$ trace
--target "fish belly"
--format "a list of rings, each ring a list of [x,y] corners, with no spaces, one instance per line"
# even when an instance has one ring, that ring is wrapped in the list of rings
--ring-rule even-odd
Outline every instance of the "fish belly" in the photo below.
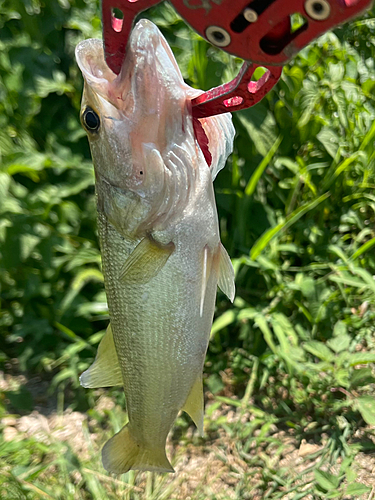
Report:
[[[126,432],[131,438],[134,446],[164,454],[166,437],[178,413],[184,405],[196,381],[201,378],[204,360],[208,343],[215,303],[217,279],[214,273],[208,278],[202,315],[200,309],[202,274],[201,248],[178,245],[161,271],[146,284],[124,284],[119,278],[124,263],[139,241],[123,238],[100,212],[98,216],[105,284],[114,341],[123,378],[129,421]],[[124,467],[150,470],[168,470],[149,464],[128,464]],[[105,454],[103,450],[103,460],[105,465]]]

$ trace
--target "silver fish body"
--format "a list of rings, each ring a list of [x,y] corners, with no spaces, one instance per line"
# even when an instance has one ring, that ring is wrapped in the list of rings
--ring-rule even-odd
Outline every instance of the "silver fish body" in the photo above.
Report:
[[[85,387],[124,385],[129,423],[104,446],[102,454],[104,467],[111,472],[122,473],[130,469],[163,471],[174,471],[165,454],[166,438],[180,410],[188,411],[202,434],[203,430],[203,406],[202,371],[210,333],[218,284],[234,300],[233,268],[220,240],[212,180],[230,152],[234,133],[229,116],[208,119],[202,124],[210,141],[213,163],[211,171],[195,139],[190,109],[190,98],[197,94],[184,83],[174,57],[161,33],[151,22],[141,20],[133,30],[123,68],[118,78],[106,67],[100,42],[91,40],[83,42],[77,47],[77,60],[85,78],[85,89],[82,106],[82,121],[88,133],[95,168],[99,232],[105,283],[111,323],[99,347],[96,361],[80,378]]]

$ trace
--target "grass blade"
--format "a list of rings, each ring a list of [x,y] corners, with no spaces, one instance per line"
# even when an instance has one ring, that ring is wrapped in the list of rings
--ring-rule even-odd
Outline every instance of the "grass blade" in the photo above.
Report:
[[[266,231],[255,243],[250,251],[250,255],[251,259],[255,260],[269,243],[281,230],[285,230],[291,226],[296,222],[304,215],[315,208],[329,197],[330,193],[327,192],[311,202],[310,202],[295,210],[281,223],[274,227]]]
[[[375,245],[375,237],[374,237],[362,245],[355,251],[351,257],[351,260],[355,260],[356,259]]]
[[[254,192],[261,176],[266,168],[269,164],[279,147],[282,140],[282,136],[280,135],[270,149],[266,155],[260,163],[251,177],[245,189],[245,196],[251,196]]]

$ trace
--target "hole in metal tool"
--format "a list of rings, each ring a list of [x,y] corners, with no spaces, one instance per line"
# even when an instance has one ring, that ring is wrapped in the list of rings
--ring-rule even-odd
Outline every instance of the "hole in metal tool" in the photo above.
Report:
[[[268,70],[267,68],[260,66],[258,66],[253,73],[251,77],[251,82],[255,82],[259,81]]]
[[[291,27],[290,31],[292,34],[298,31],[307,24],[307,22],[306,18],[299,13],[295,13],[290,16],[291,23]]]
[[[254,0],[248,4],[239,15],[235,17],[231,23],[230,28],[236,33],[241,33],[251,24],[256,23],[259,17],[275,0],[267,0],[269,1],[261,0]]]
[[[268,34],[261,39],[259,44],[261,49],[268,55],[276,55],[281,53],[297,36],[308,28],[308,23],[306,19],[298,13],[291,14],[293,15],[288,16],[268,32]]]
[[[239,105],[242,104],[243,100],[244,99],[240,96],[235,96],[233,97],[232,97],[223,101],[224,106],[228,107],[234,107]]]
[[[260,89],[269,79],[271,75],[270,71],[267,68],[259,66],[255,70],[247,87],[248,92],[252,94],[253,94],[257,93]]]
[[[124,15],[121,9],[114,7],[111,10],[112,17],[111,15],[112,23],[112,29],[116,32],[121,32],[123,26],[124,16]]]

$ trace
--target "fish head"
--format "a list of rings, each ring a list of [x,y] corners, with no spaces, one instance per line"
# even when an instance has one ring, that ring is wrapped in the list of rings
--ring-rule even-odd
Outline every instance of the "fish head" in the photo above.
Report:
[[[81,111],[81,122],[88,134],[97,180],[102,179],[109,184],[123,190],[130,190],[151,205],[158,202],[158,197],[163,196],[163,186],[166,181],[164,159],[174,145],[189,142],[195,146],[194,132],[191,123],[191,113],[186,112],[191,100],[186,98],[188,86],[184,82],[172,52],[164,38],[156,26],[148,20],[140,20],[131,33],[126,52],[126,56],[119,75],[112,72],[106,64],[102,41],[94,39],[84,40],[76,47],[76,58],[85,80]]]

